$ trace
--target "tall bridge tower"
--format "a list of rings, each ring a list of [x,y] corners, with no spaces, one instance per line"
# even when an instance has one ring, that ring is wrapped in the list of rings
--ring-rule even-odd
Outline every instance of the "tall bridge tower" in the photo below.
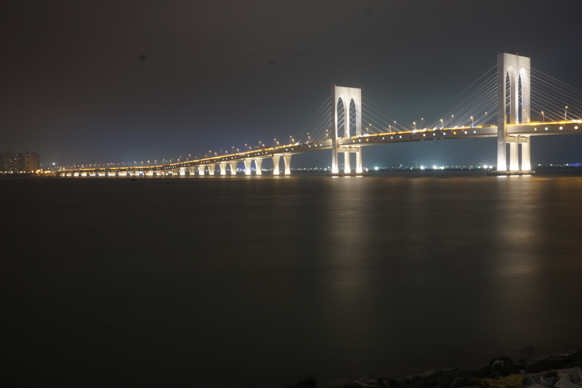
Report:
[[[497,88],[498,92],[497,101],[497,171],[507,171],[506,145],[510,144],[510,159],[509,170],[514,171],[519,170],[518,155],[518,145],[522,145],[522,159],[521,170],[531,170],[530,155],[530,136],[517,136],[511,137],[507,135],[507,125],[525,124],[530,122],[531,100],[531,75],[530,58],[513,54],[499,53],[497,57]],[[507,110],[507,101],[509,101],[509,110]]]
[[[362,173],[362,160],[361,147],[357,146],[350,146],[338,147],[339,132],[339,128],[338,105],[341,100],[344,110],[344,134],[340,137],[347,138],[351,136],[350,132],[351,128],[350,123],[352,103],[355,109],[356,135],[362,135],[362,118],[361,89],[357,88],[345,87],[333,85],[332,88],[333,132],[332,145],[332,159],[331,172],[338,175],[338,152],[344,152],[344,173],[351,173],[350,164],[350,153],[356,153],[356,173]]]

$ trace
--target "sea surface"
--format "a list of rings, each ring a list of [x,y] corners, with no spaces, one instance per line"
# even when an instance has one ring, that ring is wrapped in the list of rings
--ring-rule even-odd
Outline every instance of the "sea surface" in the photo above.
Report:
[[[311,375],[323,386],[335,386],[366,375],[402,377],[436,368],[480,368],[499,356],[535,358],[582,348],[582,174],[557,174],[516,177],[488,177],[478,174],[402,175],[338,178],[304,174],[290,177],[182,178],[121,179],[115,178],[0,178],[1,222],[0,235],[1,384],[5,387],[285,387]]]

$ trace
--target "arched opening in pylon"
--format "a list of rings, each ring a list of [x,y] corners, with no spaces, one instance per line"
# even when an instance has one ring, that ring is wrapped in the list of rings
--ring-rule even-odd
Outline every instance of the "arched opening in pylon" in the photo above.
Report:
[[[523,88],[522,77],[521,72],[518,77],[518,102],[517,119],[517,123],[523,123],[523,114],[524,116],[523,109],[524,105],[523,104]]]
[[[356,122],[356,105],[354,99],[351,99],[351,101],[349,107],[349,135],[350,137],[355,136],[357,135]]]
[[[339,98],[337,102],[337,137],[340,138],[344,138],[345,136],[345,106],[344,102],[342,98]]]
[[[506,72],[505,94],[505,115],[506,123],[509,124],[511,123],[511,100],[510,79],[509,72]]]

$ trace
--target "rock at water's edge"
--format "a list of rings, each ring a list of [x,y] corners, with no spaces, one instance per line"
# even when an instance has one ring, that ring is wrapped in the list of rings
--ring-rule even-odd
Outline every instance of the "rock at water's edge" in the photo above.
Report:
[[[302,380],[293,385],[287,387],[290,388],[313,388],[317,386],[317,380],[311,377],[309,377]]]
[[[500,388],[523,388],[525,376],[524,374],[515,374],[499,379],[491,379],[479,378],[475,379],[475,383],[483,387]]]

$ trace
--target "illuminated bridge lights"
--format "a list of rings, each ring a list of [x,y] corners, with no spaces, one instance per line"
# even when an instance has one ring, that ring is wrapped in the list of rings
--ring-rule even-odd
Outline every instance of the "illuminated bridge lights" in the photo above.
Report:
[[[84,167],[64,169],[59,172],[74,172],[95,173],[99,172],[115,174],[115,172],[131,172],[147,170],[154,171],[167,171],[174,170],[184,167],[196,167],[203,164],[211,164],[226,161],[241,160],[258,156],[268,156],[277,153],[293,152],[300,153],[331,148],[332,140],[326,140],[327,144],[317,142],[302,144],[298,142],[293,144],[264,148],[258,150],[224,155],[209,159],[194,160],[164,165],[128,167],[89,168]],[[394,136],[398,135],[400,141],[413,141],[422,140],[429,133],[436,138],[436,130],[420,129],[413,131],[406,131],[356,135],[339,139],[355,143],[357,139],[359,143],[365,142],[370,144],[375,142],[380,143],[394,141]],[[539,126],[549,133],[568,130],[578,131],[581,126],[582,120],[569,120],[553,122],[531,122],[526,124],[508,125],[514,136],[541,130]],[[464,130],[464,135],[469,136],[491,137],[496,136],[496,125],[490,126],[462,127],[454,127],[441,129],[443,136],[452,135],[459,136],[456,130]],[[300,150],[295,150],[294,146],[300,146]],[[411,135],[405,139],[403,135]],[[471,128],[473,133],[468,133]]]

